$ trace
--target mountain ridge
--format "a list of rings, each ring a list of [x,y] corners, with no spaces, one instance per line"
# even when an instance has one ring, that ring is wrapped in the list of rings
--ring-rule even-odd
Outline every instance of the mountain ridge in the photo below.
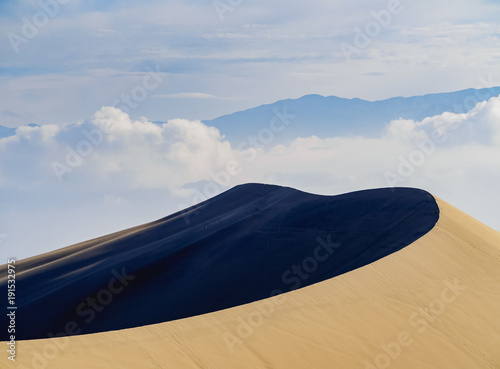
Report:
[[[386,125],[395,119],[406,119],[419,120],[446,112],[463,113],[471,109],[478,103],[500,95],[500,86],[481,89],[475,89],[471,88],[447,93],[435,93],[406,97],[396,97],[380,100],[370,101],[357,98],[344,98],[336,96],[324,96],[316,94],[306,95],[296,99],[285,99],[225,115],[211,120],[206,120],[202,123],[218,128],[225,137],[231,141],[244,141],[251,136],[256,136],[270,129],[273,133],[273,143],[280,143],[292,140],[298,137],[307,137],[315,135],[321,138],[327,137],[361,135],[368,137],[379,137],[383,132]],[[277,118],[283,122],[283,115],[288,121],[281,124],[278,129],[273,129],[273,125]]]
[[[202,120],[203,123],[218,128],[226,139],[236,142],[245,142],[250,136],[260,136],[265,130],[268,136],[271,128],[272,142],[276,144],[290,141],[298,137],[308,137],[314,135],[321,138],[338,136],[361,135],[368,137],[377,137],[382,134],[386,126],[391,120],[400,118],[418,120],[448,112],[457,113],[464,113],[474,107],[478,103],[500,95],[500,86],[480,89],[470,88],[453,92],[435,93],[405,97],[399,96],[373,101],[356,98],[346,98],[333,95],[325,96],[317,94],[310,94],[294,99],[288,98],[227,114],[208,120]],[[0,139],[14,135],[16,128],[5,127],[0,125]],[[160,124],[167,123],[158,119],[152,123]],[[267,139],[259,139],[263,144],[267,144]],[[33,123],[27,126],[38,126]],[[278,125],[272,123],[278,121]]]

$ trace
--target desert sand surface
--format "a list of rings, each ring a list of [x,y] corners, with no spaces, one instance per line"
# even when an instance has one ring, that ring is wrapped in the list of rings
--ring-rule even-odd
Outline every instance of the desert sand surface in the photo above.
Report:
[[[439,219],[433,228],[411,244],[363,266],[311,285],[274,297],[205,314],[168,322],[127,329],[69,337],[22,341],[17,342],[17,363],[2,361],[2,368],[143,368],[404,368],[500,368],[500,318],[500,233],[489,228],[440,199],[436,199],[439,209]],[[138,315],[144,307],[142,301],[134,301]]]

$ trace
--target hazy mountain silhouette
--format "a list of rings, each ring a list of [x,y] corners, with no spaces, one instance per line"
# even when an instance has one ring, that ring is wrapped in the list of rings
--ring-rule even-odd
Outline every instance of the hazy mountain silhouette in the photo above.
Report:
[[[249,136],[258,136],[260,131],[272,129],[274,123],[273,143],[289,140],[298,137],[308,137],[314,135],[321,137],[330,137],[352,135],[361,135],[365,137],[378,137],[391,120],[400,118],[418,120],[445,112],[464,113],[474,107],[476,103],[500,95],[500,87],[479,89],[469,89],[448,93],[429,94],[421,96],[405,97],[398,97],[377,101],[368,101],[356,98],[349,99],[333,96],[307,95],[297,99],[287,99],[226,115],[203,122],[209,125],[217,127],[228,139],[235,143],[247,141]],[[262,132],[262,139],[260,143],[267,143],[269,134]],[[282,122],[283,115],[288,115],[289,124]]]

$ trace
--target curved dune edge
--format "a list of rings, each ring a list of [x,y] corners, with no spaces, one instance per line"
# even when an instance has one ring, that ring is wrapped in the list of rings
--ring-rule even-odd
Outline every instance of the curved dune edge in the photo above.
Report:
[[[433,229],[408,247],[375,262],[332,279],[269,299],[208,314],[165,323],[117,331],[65,338],[17,342],[17,362],[9,367],[24,368],[78,369],[131,368],[329,368],[493,368],[500,367],[500,353],[497,346],[500,338],[500,234],[436,197],[440,210],[440,218]],[[430,315],[426,317],[421,309],[427,309]],[[253,322],[253,327],[242,322]]]
[[[424,190],[410,188],[385,188],[360,191],[334,196],[320,196],[281,186],[251,183],[238,186],[193,207],[139,227],[88,241],[49,253],[16,262],[16,288],[19,292],[17,301],[16,338],[22,340],[46,338],[57,332],[66,332],[70,335],[99,333],[173,321],[239,306],[330,279],[378,260],[407,246],[431,230],[439,219],[439,209],[434,197]],[[7,287],[7,268],[0,268],[0,290]],[[0,315],[0,326],[9,326],[9,318]],[[8,339],[7,330],[0,333],[0,340]],[[136,309],[140,301],[141,311]]]

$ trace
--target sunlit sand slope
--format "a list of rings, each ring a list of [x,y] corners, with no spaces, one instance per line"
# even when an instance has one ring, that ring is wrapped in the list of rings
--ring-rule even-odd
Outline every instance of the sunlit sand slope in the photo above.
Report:
[[[150,368],[253,368],[405,368],[425,369],[430,368],[500,368],[500,234],[438,199],[440,218],[432,230],[407,247],[374,262],[331,279],[272,298],[207,314],[169,322],[130,329],[64,338],[18,342],[18,362],[12,366],[2,360],[2,367],[67,369]],[[141,312],[142,305],[138,302],[136,311]]]

